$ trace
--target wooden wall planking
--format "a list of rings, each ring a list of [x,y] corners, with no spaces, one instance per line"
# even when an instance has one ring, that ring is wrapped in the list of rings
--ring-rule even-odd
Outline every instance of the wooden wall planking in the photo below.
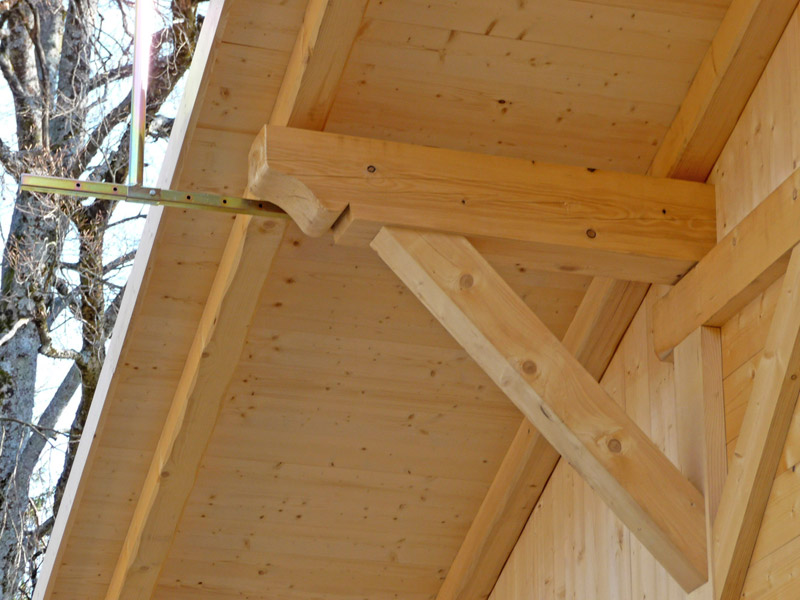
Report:
[[[718,235],[724,235],[755,207],[797,167],[800,156],[800,113],[796,110],[800,99],[800,9],[793,16],[761,79],[710,177],[710,181],[718,185]],[[800,594],[800,579],[794,577],[800,541],[800,517],[794,508],[800,500],[800,473],[794,472],[800,461],[800,411],[796,409],[778,469],[744,588],[744,596],[760,600],[796,597]],[[780,279],[722,328],[723,364],[726,410],[726,436],[729,455],[733,451],[750,391],[780,290]]]
[[[677,599],[685,597],[584,483],[562,462],[545,491],[493,592],[492,600],[515,600],[532,596],[538,598],[636,598]],[[718,189],[718,238],[726,234],[797,167],[800,156],[800,113],[796,108],[800,100],[800,11],[795,13],[709,179]],[[800,541],[800,470],[800,408],[794,415],[744,589],[747,599],[768,600],[800,597],[800,578],[796,578]],[[672,459],[676,459],[678,425],[669,400],[673,386],[671,365],[658,362],[647,343],[647,302],[629,330],[602,383],[642,426],[651,423],[650,433]],[[782,281],[782,277],[722,327],[722,341],[726,434],[729,455],[733,451]]]

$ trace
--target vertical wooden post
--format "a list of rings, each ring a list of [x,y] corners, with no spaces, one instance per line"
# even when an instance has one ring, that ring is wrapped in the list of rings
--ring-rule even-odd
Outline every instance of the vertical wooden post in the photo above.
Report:
[[[678,418],[679,451],[683,454],[680,462],[684,467],[684,474],[704,493],[709,567],[709,588],[713,590],[712,557],[712,530],[727,472],[727,465],[720,329],[711,327],[699,327],[675,348],[674,357],[675,389]]]

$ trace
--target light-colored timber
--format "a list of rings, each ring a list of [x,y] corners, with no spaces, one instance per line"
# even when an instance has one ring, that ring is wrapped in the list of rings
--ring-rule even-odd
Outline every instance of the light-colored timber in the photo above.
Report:
[[[732,317],[785,271],[789,253],[800,240],[800,231],[794,225],[800,218],[800,203],[796,202],[800,184],[800,171],[796,171],[787,179],[719,242],[656,306],[654,317],[656,351],[662,356],[666,355],[692,331],[702,325],[719,326]]]
[[[650,166],[650,172],[658,175],[698,181],[703,181],[707,178],[761,75],[791,16],[798,4],[797,0],[733,0],[705,56],[677,115]]]
[[[270,172],[267,163],[277,170],[295,177],[308,186],[333,215],[347,207],[347,211],[334,230],[339,244],[367,244],[384,224],[440,230],[451,233],[526,242],[541,246],[566,247],[568,252],[597,256],[601,252],[611,265],[637,259],[642,270],[630,278],[648,282],[674,282],[713,246],[715,236],[714,189],[709,185],[529,161],[279,127],[270,126],[260,132],[251,161],[251,188]],[[305,217],[298,223],[304,229]]]
[[[703,440],[703,453],[687,452],[681,458],[681,463],[689,468],[688,477],[703,493],[705,503],[706,531],[709,571],[709,589],[714,590],[713,555],[713,527],[727,473],[727,458],[725,438],[725,413],[722,370],[721,332],[718,328],[700,327],[676,347],[674,357],[674,374],[678,425],[683,436],[690,440]],[[680,446],[685,450],[692,447],[690,443],[685,443]]]
[[[270,168],[267,158],[268,154],[268,144],[265,125],[251,147],[249,158],[250,168],[246,197],[268,201],[284,210],[307,235],[318,237],[327,232],[339,216],[343,209],[328,206],[319,200],[311,190],[300,180]]]
[[[384,228],[371,244],[381,257],[459,342],[558,451],[569,461],[688,592],[706,582],[707,574],[702,496],[603,390],[463,237]]]
[[[764,350],[756,372],[742,427],[719,504],[719,509],[713,531],[714,593],[716,600],[732,600],[740,597],[769,496],[771,487],[785,443],[800,390],[800,257],[800,248],[792,251],[787,271],[783,281]]]
[[[152,463],[138,500],[128,533],[106,596],[107,600],[150,596],[171,543],[174,528],[196,476],[200,461],[215,423],[229,381],[222,373],[232,370],[238,361],[249,322],[243,315],[252,314],[261,288],[268,275],[272,261],[281,242],[286,226],[285,218],[262,218],[238,217],[235,223],[222,258],[195,340],[190,352]],[[261,267],[255,270],[242,270],[241,264],[256,263]],[[214,360],[215,370],[203,368],[204,363]]]
[[[286,225],[284,218],[266,219],[237,214],[228,239],[154,455],[133,515],[106,594],[106,600],[126,600],[151,596],[172,543],[178,520],[195,482],[202,457],[216,422],[222,401],[243,350],[250,322],[257,307],[259,295],[282,240]],[[287,66],[287,71],[273,107],[271,122],[287,125],[322,22],[326,14],[327,0],[310,0]],[[315,200],[299,183],[288,178],[279,178],[282,191],[296,193],[293,197],[302,207]],[[283,201],[284,207],[290,214],[295,211]]]
[[[558,453],[528,420],[524,418],[453,562],[437,596],[437,600],[488,598],[505,564],[560,458]],[[605,278],[594,278],[591,283],[562,341],[563,345],[596,380],[601,378],[630,322],[637,311],[647,291],[646,284],[619,281]]]

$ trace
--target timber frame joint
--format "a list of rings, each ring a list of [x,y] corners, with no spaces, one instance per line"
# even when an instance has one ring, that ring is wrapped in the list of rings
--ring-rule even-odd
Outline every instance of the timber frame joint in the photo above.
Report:
[[[317,238],[328,231],[344,210],[326,206],[300,179],[276,170],[269,165],[268,152],[268,135],[269,127],[265,125],[252,143],[249,153],[248,187],[245,193],[247,197],[264,201],[279,207],[289,215],[306,235]]]

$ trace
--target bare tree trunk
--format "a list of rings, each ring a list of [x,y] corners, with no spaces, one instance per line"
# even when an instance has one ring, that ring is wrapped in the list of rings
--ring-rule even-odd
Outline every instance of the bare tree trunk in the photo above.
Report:
[[[22,536],[24,517],[28,503],[29,482],[36,462],[20,463],[21,450],[31,431],[24,423],[32,423],[40,337],[35,323],[36,301],[43,293],[35,283],[47,279],[47,265],[52,265],[57,259],[60,248],[58,218],[41,216],[32,204],[36,201],[28,194],[19,194],[3,261],[2,298],[0,302],[0,336],[6,334],[18,323],[25,323],[0,349],[0,402],[2,402],[0,430],[0,487],[4,492],[0,499],[0,572],[3,576],[0,586],[3,598],[9,598],[16,589],[22,560],[18,542]]]

